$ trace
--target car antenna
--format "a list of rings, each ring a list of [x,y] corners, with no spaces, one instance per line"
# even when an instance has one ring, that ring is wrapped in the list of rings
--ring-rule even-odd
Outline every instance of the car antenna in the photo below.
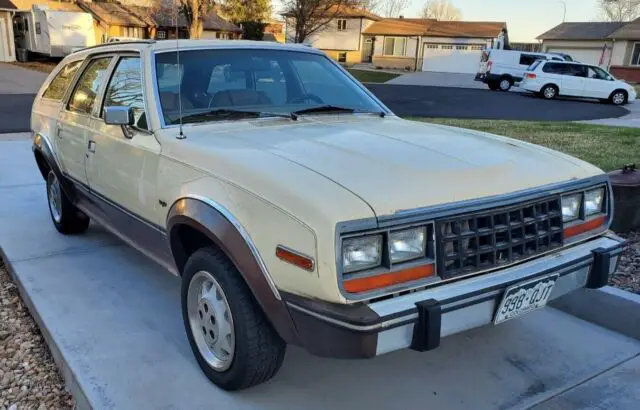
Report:
[[[179,35],[179,13],[178,0],[174,0],[175,8],[175,18],[176,40],[176,58],[177,62],[178,84],[178,97],[179,119],[179,133],[176,138],[180,140],[185,139],[186,137],[183,132],[182,100],[181,93],[181,89],[182,77],[180,71],[180,58]]]

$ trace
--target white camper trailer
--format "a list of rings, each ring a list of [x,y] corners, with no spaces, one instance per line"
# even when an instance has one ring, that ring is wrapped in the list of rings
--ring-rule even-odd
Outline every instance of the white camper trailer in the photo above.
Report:
[[[95,45],[95,35],[92,16],[88,13],[67,11],[53,11],[42,5],[34,5],[30,11],[19,11],[15,13],[13,25],[16,45],[16,49],[44,55],[52,57],[63,57],[77,50]],[[22,53],[17,51],[18,56]],[[27,54],[23,51],[22,55]]]

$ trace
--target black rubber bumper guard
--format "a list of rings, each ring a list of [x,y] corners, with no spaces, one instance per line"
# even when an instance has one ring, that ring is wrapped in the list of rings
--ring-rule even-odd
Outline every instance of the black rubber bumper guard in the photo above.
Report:
[[[440,346],[441,332],[442,309],[440,302],[434,299],[416,302],[416,307],[418,311],[418,318],[415,324],[412,339],[411,349],[416,351],[423,352],[435,349]],[[592,251],[593,259],[593,263],[587,281],[586,288],[593,289],[598,289],[608,284],[611,259],[612,255],[612,249],[597,248]]]

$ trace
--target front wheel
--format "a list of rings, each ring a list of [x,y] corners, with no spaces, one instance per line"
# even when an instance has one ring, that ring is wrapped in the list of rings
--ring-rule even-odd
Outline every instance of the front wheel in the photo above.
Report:
[[[271,326],[241,275],[230,260],[219,249],[203,248],[194,253],[188,260],[183,273],[181,294],[183,319],[190,345],[199,365],[207,377],[218,386],[226,390],[241,390],[264,382],[275,376],[282,364],[286,351],[286,344]]]
[[[610,102],[614,105],[622,105],[626,104],[628,100],[628,96],[626,92],[627,91],[621,90],[615,90],[610,97]]]
[[[67,234],[75,234],[85,232],[88,228],[90,222],[90,218],[74,206],[62,189],[59,180],[53,171],[49,171],[47,178],[47,196],[51,218],[56,228],[60,233]]]

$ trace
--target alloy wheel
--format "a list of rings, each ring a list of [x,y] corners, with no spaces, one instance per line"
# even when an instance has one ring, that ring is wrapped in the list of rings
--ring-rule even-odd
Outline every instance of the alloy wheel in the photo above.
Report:
[[[618,92],[613,95],[612,100],[615,105],[620,105],[624,104],[625,100],[625,96],[624,93],[620,92]]]
[[[57,178],[54,173],[50,173],[48,179],[49,177],[49,182],[48,197],[49,207],[53,218],[55,222],[60,223],[62,219],[62,194],[59,182]]]
[[[556,92],[555,88],[551,87],[547,87],[544,91],[544,95],[547,99],[551,99],[555,97],[556,93]]]

